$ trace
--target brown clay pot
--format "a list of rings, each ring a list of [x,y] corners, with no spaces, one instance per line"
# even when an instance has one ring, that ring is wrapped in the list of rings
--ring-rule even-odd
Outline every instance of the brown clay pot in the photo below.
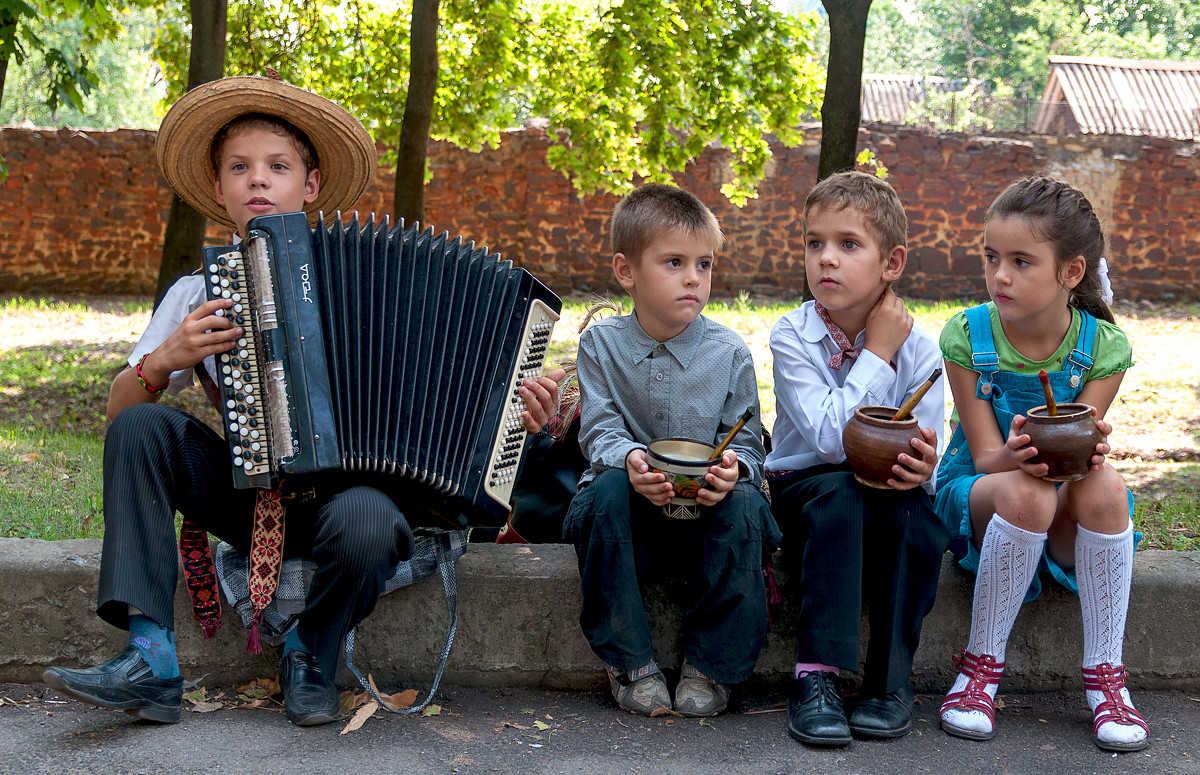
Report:
[[[906,419],[894,422],[891,418],[899,411],[896,407],[876,406],[860,406],[843,429],[842,438],[844,451],[858,481],[867,486],[884,489],[888,487],[887,480],[894,477],[892,466],[896,465],[898,455],[903,452],[912,454],[911,439],[920,437],[917,418],[911,415]]]
[[[1046,463],[1049,467],[1048,475],[1041,477],[1049,481],[1062,482],[1075,481],[1086,477],[1089,472],[1088,464],[1101,437],[1089,405],[1077,403],[1057,404],[1057,415],[1052,417],[1048,415],[1046,405],[1028,410],[1024,432],[1030,436],[1030,445],[1038,449],[1038,454],[1029,462],[1036,463]]]

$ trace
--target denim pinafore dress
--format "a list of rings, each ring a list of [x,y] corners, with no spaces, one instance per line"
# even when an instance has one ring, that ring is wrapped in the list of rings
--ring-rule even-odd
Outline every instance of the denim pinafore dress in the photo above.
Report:
[[[1000,431],[1006,436],[1014,417],[1046,402],[1038,376],[1001,371],[987,304],[965,310],[972,349],[972,365],[977,374],[976,397],[991,403]],[[982,475],[976,471],[961,423],[955,430],[942,457],[938,471],[935,510],[952,535],[951,549],[962,567],[974,573],[979,569],[979,550],[971,543],[972,531],[969,507],[969,493],[974,484]],[[1093,362],[1092,352],[1097,328],[1096,318],[1084,310],[1078,310],[1082,319],[1078,338],[1061,369],[1048,374],[1057,401],[1064,403],[1074,401],[1080,392]],[[1039,572],[1049,572],[1060,584],[1078,593],[1074,570],[1064,569],[1044,553],[1039,566]],[[1035,576],[1025,597],[1025,603],[1033,600],[1041,593],[1041,580]],[[1129,493],[1129,509],[1132,517],[1133,497]]]

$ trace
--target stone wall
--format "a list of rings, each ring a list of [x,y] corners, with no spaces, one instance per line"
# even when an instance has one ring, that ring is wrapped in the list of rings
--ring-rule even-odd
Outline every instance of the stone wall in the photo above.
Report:
[[[925,298],[981,297],[984,293],[980,262],[983,218],[987,205],[1007,183],[1025,174],[1050,173],[1082,187],[1095,204],[1109,233],[1112,273],[1119,295],[1129,298],[1200,298],[1200,237],[1191,225],[1200,209],[1199,162],[1195,143],[1140,137],[939,135],[874,124],[860,131],[860,146],[873,149],[909,210],[910,260],[900,293]],[[0,151],[6,158],[10,177],[0,188],[0,291],[31,293],[152,293],[171,196],[153,161],[154,133],[140,130],[87,131],[0,128]],[[543,129],[533,127],[505,134],[499,148],[475,153],[432,142],[426,211],[428,223],[495,249],[542,277],[558,291],[603,290],[611,285],[605,229],[615,196],[575,196],[566,177],[546,165],[548,140]],[[739,290],[788,295],[803,289],[803,246],[798,217],[805,193],[815,180],[820,128],[809,126],[804,144],[794,148],[775,147],[770,173],[755,199],[739,210],[719,193],[729,173],[725,152],[708,150],[676,179],[714,207],[728,238],[714,281],[715,295],[735,295]],[[359,204],[361,214],[390,211],[392,175],[384,169]],[[224,237],[214,225],[208,234],[216,244]]]

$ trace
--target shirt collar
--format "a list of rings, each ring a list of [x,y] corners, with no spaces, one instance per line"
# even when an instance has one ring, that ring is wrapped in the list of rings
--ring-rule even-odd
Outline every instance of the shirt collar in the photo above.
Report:
[[[706,317],[699,315],[679,334],[666,342],[660,343],[644,331],[638,322],[635,308],[634,313],[629,316],[630,324],[628,328],[630,350],[635,364],[648,357],[661,345],[673,356],[682,367],[686,368],[696,351],[706,328]]]
[[[805,313],[802,323],[801,336],[807,342],[815,343],[827,339],[834,350],[838,349],[828,329],[816,311],[814,302],[806,302]],[[864,330],[851,343],[857,346],[864,341]]]

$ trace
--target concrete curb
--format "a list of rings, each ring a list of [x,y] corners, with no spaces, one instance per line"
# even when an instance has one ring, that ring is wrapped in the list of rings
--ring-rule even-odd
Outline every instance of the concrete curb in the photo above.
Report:
[[[457,565],[459,627],[444,679],[450,683],[477,686],[517,686],[562,689],[597,688],[606,685],[598,663],[576,624],[580,601],[575,552],[566,545],[501,546],[473,544]],[[34,683],[49,664],[91,666],[123,649],[127,636],[94,616],[101,544],[98,540],[43,541],[27,539],[0,539],[0,682]],[[1151,551],[1138,552],[1124,653],[1133,685],[1143,688],[1200,689],[1200,661],[1192,650],[1200,620],[1200,552]],[[383,685],[423,685],[431,679],[449,621],[439,577],[383,597],[360,631],[355,662]],[[1078,688],[1083,626],[1077,597],[1048,584],[1043,596],[1022,610],[1007,651],[1006,690]],[[184,676],[231,684],[277,673],[278,652],[269,648],[259,657],[244,653],[246,633],[231,606],[224,606],[223,625],[212,642],[204,642],[191,616],[183,585],[177,591],[177,643]],[[945,557],[935,608],[926,621],[914,666],[914,682],[920,691],[945,692],[954,673],[949,656],[967,643],[973,580]],[[756,667],[756,680],[782,682],[794,665],[795,609],[784,562],[776,574],[786,602],[775,613],[776,624]],[[678,666],[680,649],[677,634],[680,612],[668,587],[652,587],[646,597],[661,665]]]

